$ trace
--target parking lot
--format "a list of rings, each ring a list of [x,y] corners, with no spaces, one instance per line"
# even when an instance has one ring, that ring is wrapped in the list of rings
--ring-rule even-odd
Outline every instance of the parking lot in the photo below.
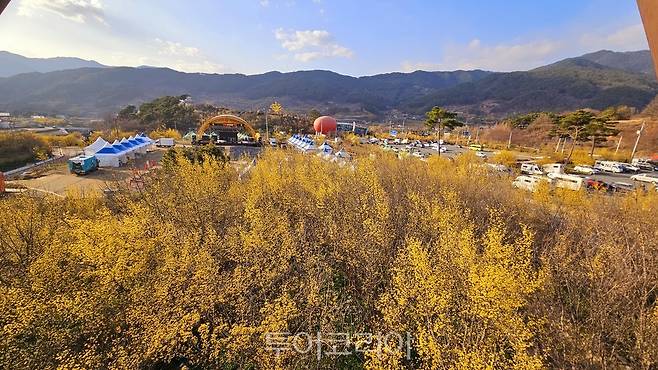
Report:
[[[444,144],[440,147],[445,147],[446,151],[443,153],[439,153],[436,148],[426,147],[418,148],[420,147],[413,147],[411,152],[419,152],[426,156],[437,155],[445,156],[451,158],[468,151],[470,149],[456,145],[450,144]],[[406,144],[390,144],[389,146],[396,149],[400,151],[406,150],[407,146]],[[489,153],[490,156],[494,153]]]
[[[587,175],[577,174],[584,178],[589,178],[612,185],[617,184],[624,184],[634,188],[651,185],[649,183],[633,181],[630,177],[636,174],[629,172],[623,173],[617,173],[601,172],[593,175]],[[453,158],[460,154],[461,154],[470,150],[468,147],[450,144],[445,144],[440,147],[446,147],[446,151],[439,155]],[[436,148],[426,147],[413,147],[410,152],[419,152],[428,157],[432,155],[438,155],[439,153]],[[389,144],[389,146],[398,150],[399,151],[407,150],[407,144]],[[486,155],[485,160],[492,157],[496,152],[484,149],[483,151]],[[641,171],[637,173],[651,173],[653,172]]]

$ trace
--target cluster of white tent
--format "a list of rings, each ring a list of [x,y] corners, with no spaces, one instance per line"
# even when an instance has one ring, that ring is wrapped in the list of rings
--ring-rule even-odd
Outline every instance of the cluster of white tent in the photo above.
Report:
[[[306,136],[296,134],[287,140],[288,144],[289,144],[305,153],[310,152],[317,152],[321,156],[329,158],[329,157],[333,157],[343,159],[347,159],[351,158],[350,154],[346,150],[342,149],[334,153],[334,149],[325,141],[322,145],[316,146],[313,138]]]
[[[98,159],[100,167],[118,167],[126,163],[131,159],[134,159],[137,154],[145,154],[147,150],[155,141],[142,134],[125,138],[120,141],[116,140],[111,144],[99,136],[94,143],[84,148],[84,154],[88,156],[94,156]]]
[[[313,138],[303,135],[295,134],[287,140],[288,144],[304,152],[312,151],[316,151],[318,149],[314,142]]]

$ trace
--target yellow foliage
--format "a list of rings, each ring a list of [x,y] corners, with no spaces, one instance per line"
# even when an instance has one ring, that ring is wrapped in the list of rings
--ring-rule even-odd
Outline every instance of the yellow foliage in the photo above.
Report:
[[[79,133],[75,132],[64,136],[44,136],[45,141],[50,145],[55,147],[76,146],[80,146],[80,147],[85,145],[82,135]]]
[[[510,151],[506,150],[501,150],[492,157],[492,162],[504,165],[508,167],[513,167],[516,163],[516,155]]]
[[[540,189],[532,197],[512,189],[507,178],[492,177],[472,152],[452,160],[434,155],[426,162],[381,153],[360,157],[343,166],[291,151],[273,150],[264,152],[250,171],[239,176],[232,165],[208,157],[195,163],[181,159],[152,173],[141,191],[122,189],[108,198],[86,198],[72,192],[62,199],[22,196],[0,198],[0,368],[243,368],[266,369],[314,368],[423,369],[448,368],[651,368],[658,365],[658,316],[654,293],[658,288],[657,193],[640,191],[623,197]],[[334,333],[408,334],[412,340],[400,348],[392,341],[359,341],[361,352],[332,357],[326,336],[318,360],[316,336]],[[283,334],[279,355],[267,344],[273,333]],[[290,349],[304,344],[297,334],[306,333],[313,342],[307,352]]]
[[[170,128],[166,129],[161,128],[153,131],[149,133],[149,137],[154,140],[161,138],[172,138],[176,140],[180,140],[182,137],[179,131]]]

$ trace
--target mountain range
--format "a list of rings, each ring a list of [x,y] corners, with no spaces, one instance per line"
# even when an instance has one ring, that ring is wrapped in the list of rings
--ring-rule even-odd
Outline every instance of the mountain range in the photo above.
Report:
[[[599,51],[527,71],[509,72],[470,71],[391,73],[362,77],[351,77],[328,71],[271,72],[257,75],[184,73],[165,68],[106,67],[96,62],[73,58],[31,59],[0,51],[0,75],[16,71],[20,73],[0,79],[0,110],[21,113],[60,114],[78,116],[99,116],[116,111],[128,104],[139,104],[159,96],[190,94],[197,103],[205,102],[240,109],[262,109],[274,100],[280,101],[288,110],[306,111],[314,107],[324,113],[383,116],[395,112],[421,114],[434,105],[445,106],[472,116],[493,117],[538,110],[560,111],[587,107],[600,109],[613,105],[627,105],[642,110],[658,93],[651,57],[648,51],[627,52]]]
[[[88,67],[91,68],[100,68],[107,67],[95,61],[77,58],[67,57],[41,58],[30,58],[5,51],[0,51],[0,77],[9,77],[15,75],[24,73],[37,72],[45,73],[55,71],[82,68]]]

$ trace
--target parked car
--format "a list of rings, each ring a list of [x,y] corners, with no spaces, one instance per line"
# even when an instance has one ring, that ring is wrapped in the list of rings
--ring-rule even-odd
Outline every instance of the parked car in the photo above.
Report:
[[[589,178],[585,178],[585,185],[587,189],[596,190],[602,190],[607,191],[612,190],[610,185],[602,181],[594,179]]]
[[[486,153],[481,151],[478,151],[474,154],[478,157],[483,158],[487,158],[487,154]]]
[[[269,141],[269,145],[272,147],[277,147],[278,145],[278,141],[274,138],[270,138]]]
[[[648,171],[652,171],[656,170],[656,168],[649,160],[645,159],[642,159],[636,158],[632,160],[631,164],[637,167],[641,170]]]
[[[656,176],[649,174],[644,173],[642,174],[637,174],[630,177],[630,179],[634,181],[645,182],[651,183],[655,185],[658,185],[658,176]]]
[[[594,168],[590,166],[582,165],[578,165],[573,168],[573,171],[577,173],[589,175],[593,175],[599,173],[599,170]]]
[[[521,173],[532,175],[543,175],[543,172],[537,164],[531,163],[523,163],[521,166]]]
[[[623,167],[625,172],[632,172],[636,173],[640,171],[640,168],[637,166],[631,164],[625,163],[621,163],[619,164]]]

